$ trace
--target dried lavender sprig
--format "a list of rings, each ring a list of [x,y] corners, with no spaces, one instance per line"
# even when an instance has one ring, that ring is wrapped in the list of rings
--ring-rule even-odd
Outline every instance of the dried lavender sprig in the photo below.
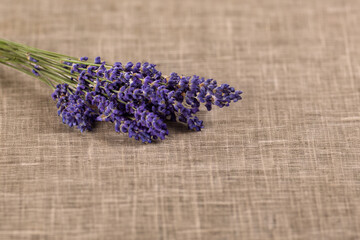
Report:
[[[109,121],[115,123],[115,131],[124,132],[138,140],[145,142],[151,142],[156,139],[164,139],[168,132],[165,120],[185,122],[191,130],[200,131],[203,127],[203,122],[194,115],[199,109],[202,102],[206,107],[210,111],[213,105],[220,107],[229,106],[230,102],[235,102],[241,99],[241,91],[237,91],[225,83],[219,86],[215,80],[201,78],[195,75],[191,77],[181,76],[173,72],[170,76],[164,76],[156,69],[154,64],[144,63],[138,63],[134,64],[130,62],[124,65],[118,62],[112,65],[107,64],[97,56],[92,64],[87,57],[77,58],[38,49],[0,39],[0,62],[42,80],[56,90],[52,95],[53,99],[57,101],[58,113],[62,118],[63,122],[71,127],[75,126],[82,131],[91,130],[94,121]]]

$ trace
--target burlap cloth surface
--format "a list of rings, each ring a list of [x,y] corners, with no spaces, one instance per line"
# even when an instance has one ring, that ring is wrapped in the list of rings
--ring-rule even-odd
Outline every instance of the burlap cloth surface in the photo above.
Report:
[[[207,112],[204,108],[199,114],[206,126],[202,132],[192,132],[178,124],[169,124],[170,136],[163,142],[145,145],[115,132],[112,123],[99,123],[93,132],[81,133],[62,124],[50,95],[52,90],[35,79],[4,66],[0,66],[0,239],[220,239],[360,239],[360,1],[323,0],[291,1],[281,0],[159,1],[97,1],[0,0],[0,25],[1,37],[51,51],[77,56],[102,57],[109,62],[146,61],[157,63],[160,70],[167,75],[173,71],[186,75],[196,74],[226,83],[244,91],[243,100],[226,108]]]

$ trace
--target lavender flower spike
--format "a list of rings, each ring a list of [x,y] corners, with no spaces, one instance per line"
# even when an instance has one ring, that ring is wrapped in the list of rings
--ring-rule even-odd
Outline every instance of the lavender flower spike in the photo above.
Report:
[[[131,138],[147,143],[157,140],[164,140],[169,133],[166,122],[171,121],[181,122],[187,125],[190,130],[199,131],[204,127],[203,122],[195,115],[200,109],[203,104],[209,112],[214,105],[221,108],[228,106],[232,103],[242,99],[241,92],[226,84],[218,85],[214,79],[205,79],[195,75],[188,77],[172,73],[168,76],[164,76],[161,72],[156,69],[156,65],[148,63],[134,63],[130,62],[123,64],[119,62],[110,65],[97,56],[92,63],[88,57],[77,58],[33,48],[20,44],[0,39],[0,62],[11,67],[38,78],[54,89],[52,97],[57,103],[58,113],[64,124],[78,128],[81,132],[92,129],[93,125],[96,121],[105,121],[114,123],[116,132],[126,133]]]

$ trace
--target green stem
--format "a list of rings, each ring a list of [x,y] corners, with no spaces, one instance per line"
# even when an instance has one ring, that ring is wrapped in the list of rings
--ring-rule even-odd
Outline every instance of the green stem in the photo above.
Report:
[[[55,89],[54,85],[47,79],[43,77],[39,76],[35,76],[31,71],[18,66],[15,66],[6,62],[0,61],[3,64],[7,66],[15,69],[24,73],[33,77],[35,77],[39,79],[43,82],[45,83],[53,89]]]
[[[0,63],[13,68],[33,77],[37,78],[44,82],[52,88],[54,88],[54,83],[61,83],[59,84],[67,83],[74,87],[76,86],[76,81],[72,80],[72,75],[69,69],[65,69],[63,64],[61,62],[65,59],[76,59],[76,58],[61,54],[51,52],[31,47],[2,39],[0,39]],[[36,64],[40,69],[35,69],[41,76],[36,76],[32,71],[34,68]],[[29,56],[37,60],[36,63],[29,60]]]

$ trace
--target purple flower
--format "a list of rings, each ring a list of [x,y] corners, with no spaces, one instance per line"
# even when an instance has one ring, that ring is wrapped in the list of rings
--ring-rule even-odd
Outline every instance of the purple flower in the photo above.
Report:
[[[190,130],[199,131],[203,128],[203,121],[197,118],[196,114],[203,106],[209,111],[215,106],[222,108],[240,100],[242,92],[236,90],[227,84],[218,84],[215,80],[202,78],[196,75],[190,76],[183,76],[173,72],[167,77],[157,70],[156,65],[146,62],[130,62],[123,64],[117,61],[111,66],[104,61],[98,56],[91,63],[87,57],[76,58],[29,47],[0,39],[0,43],[3,47],[0,51],[5,57],[1,63],[7,64],[28,74],[35,76],[53,88],[52,98],[57,102],[58,113],[61,117],[63,122],[71,127],[76,126],[80,131],[91,130],[94,121],[114,122],[116,132],[122,132],[127,133],[129,137],[147,143],[159,139],[163,140],[169,133],[166,125],[167,121],[176,121],[186,125]]]
[[[100,57],[96,57],[94,63],[102,66],[94,66],[87,64],[87,57],[80,58],[83,64],[71,64],[71,73],[76,76],[77,86],[70,86],[66,84],[58,85],[52,95],[53,99],[58,101],[59,115],[62,116],[63,122],[71,126],[77,126],[81,131],[90,130],[94,121],[106,121],[115,123],[115,131],[127,133],[129,137],[147,143],[157,139],[163,140],[169,133],[165,121],[178,121],[187,124],[188,128],[195,131],[199,131],[204,127],[203,122],[194,115],[199,111],[202,102],[210,112],[213,105],[220,107],[229,106],[230,102],[235,102],[241,99],[241,92],[226,84],[218,86],[216,80],[201,78],[195,75],[191,77],[180,76],[174,72],[168,77],[164,77],[161,72],[157,71],[154,64],[129,62],[123,66],[120,62],[116,62],[112,67],[105,66]]]
[[[36,63],[39,61],[35,59],[29,55],[28,58],[29,61]]]
[[[34,69],[32,69],[32,73],[36,76],[40,76],[40,74]]]
[[[101,64],[101,58],[99,56],[95,58],[95,62],[93,63],[97,64]]]
[[[79,95],[71,94],[71,90],[69,90],[67,83],[62,85],[58,85],[52,95],[53,99],[57,101],[58,115],[62,117],[63,123],[68,125],[71,127],[75,126],[82,132],[86,130],[92,130],[92,125],[97,115],[94,110],[89,107],[84,99],[82,99]]]

